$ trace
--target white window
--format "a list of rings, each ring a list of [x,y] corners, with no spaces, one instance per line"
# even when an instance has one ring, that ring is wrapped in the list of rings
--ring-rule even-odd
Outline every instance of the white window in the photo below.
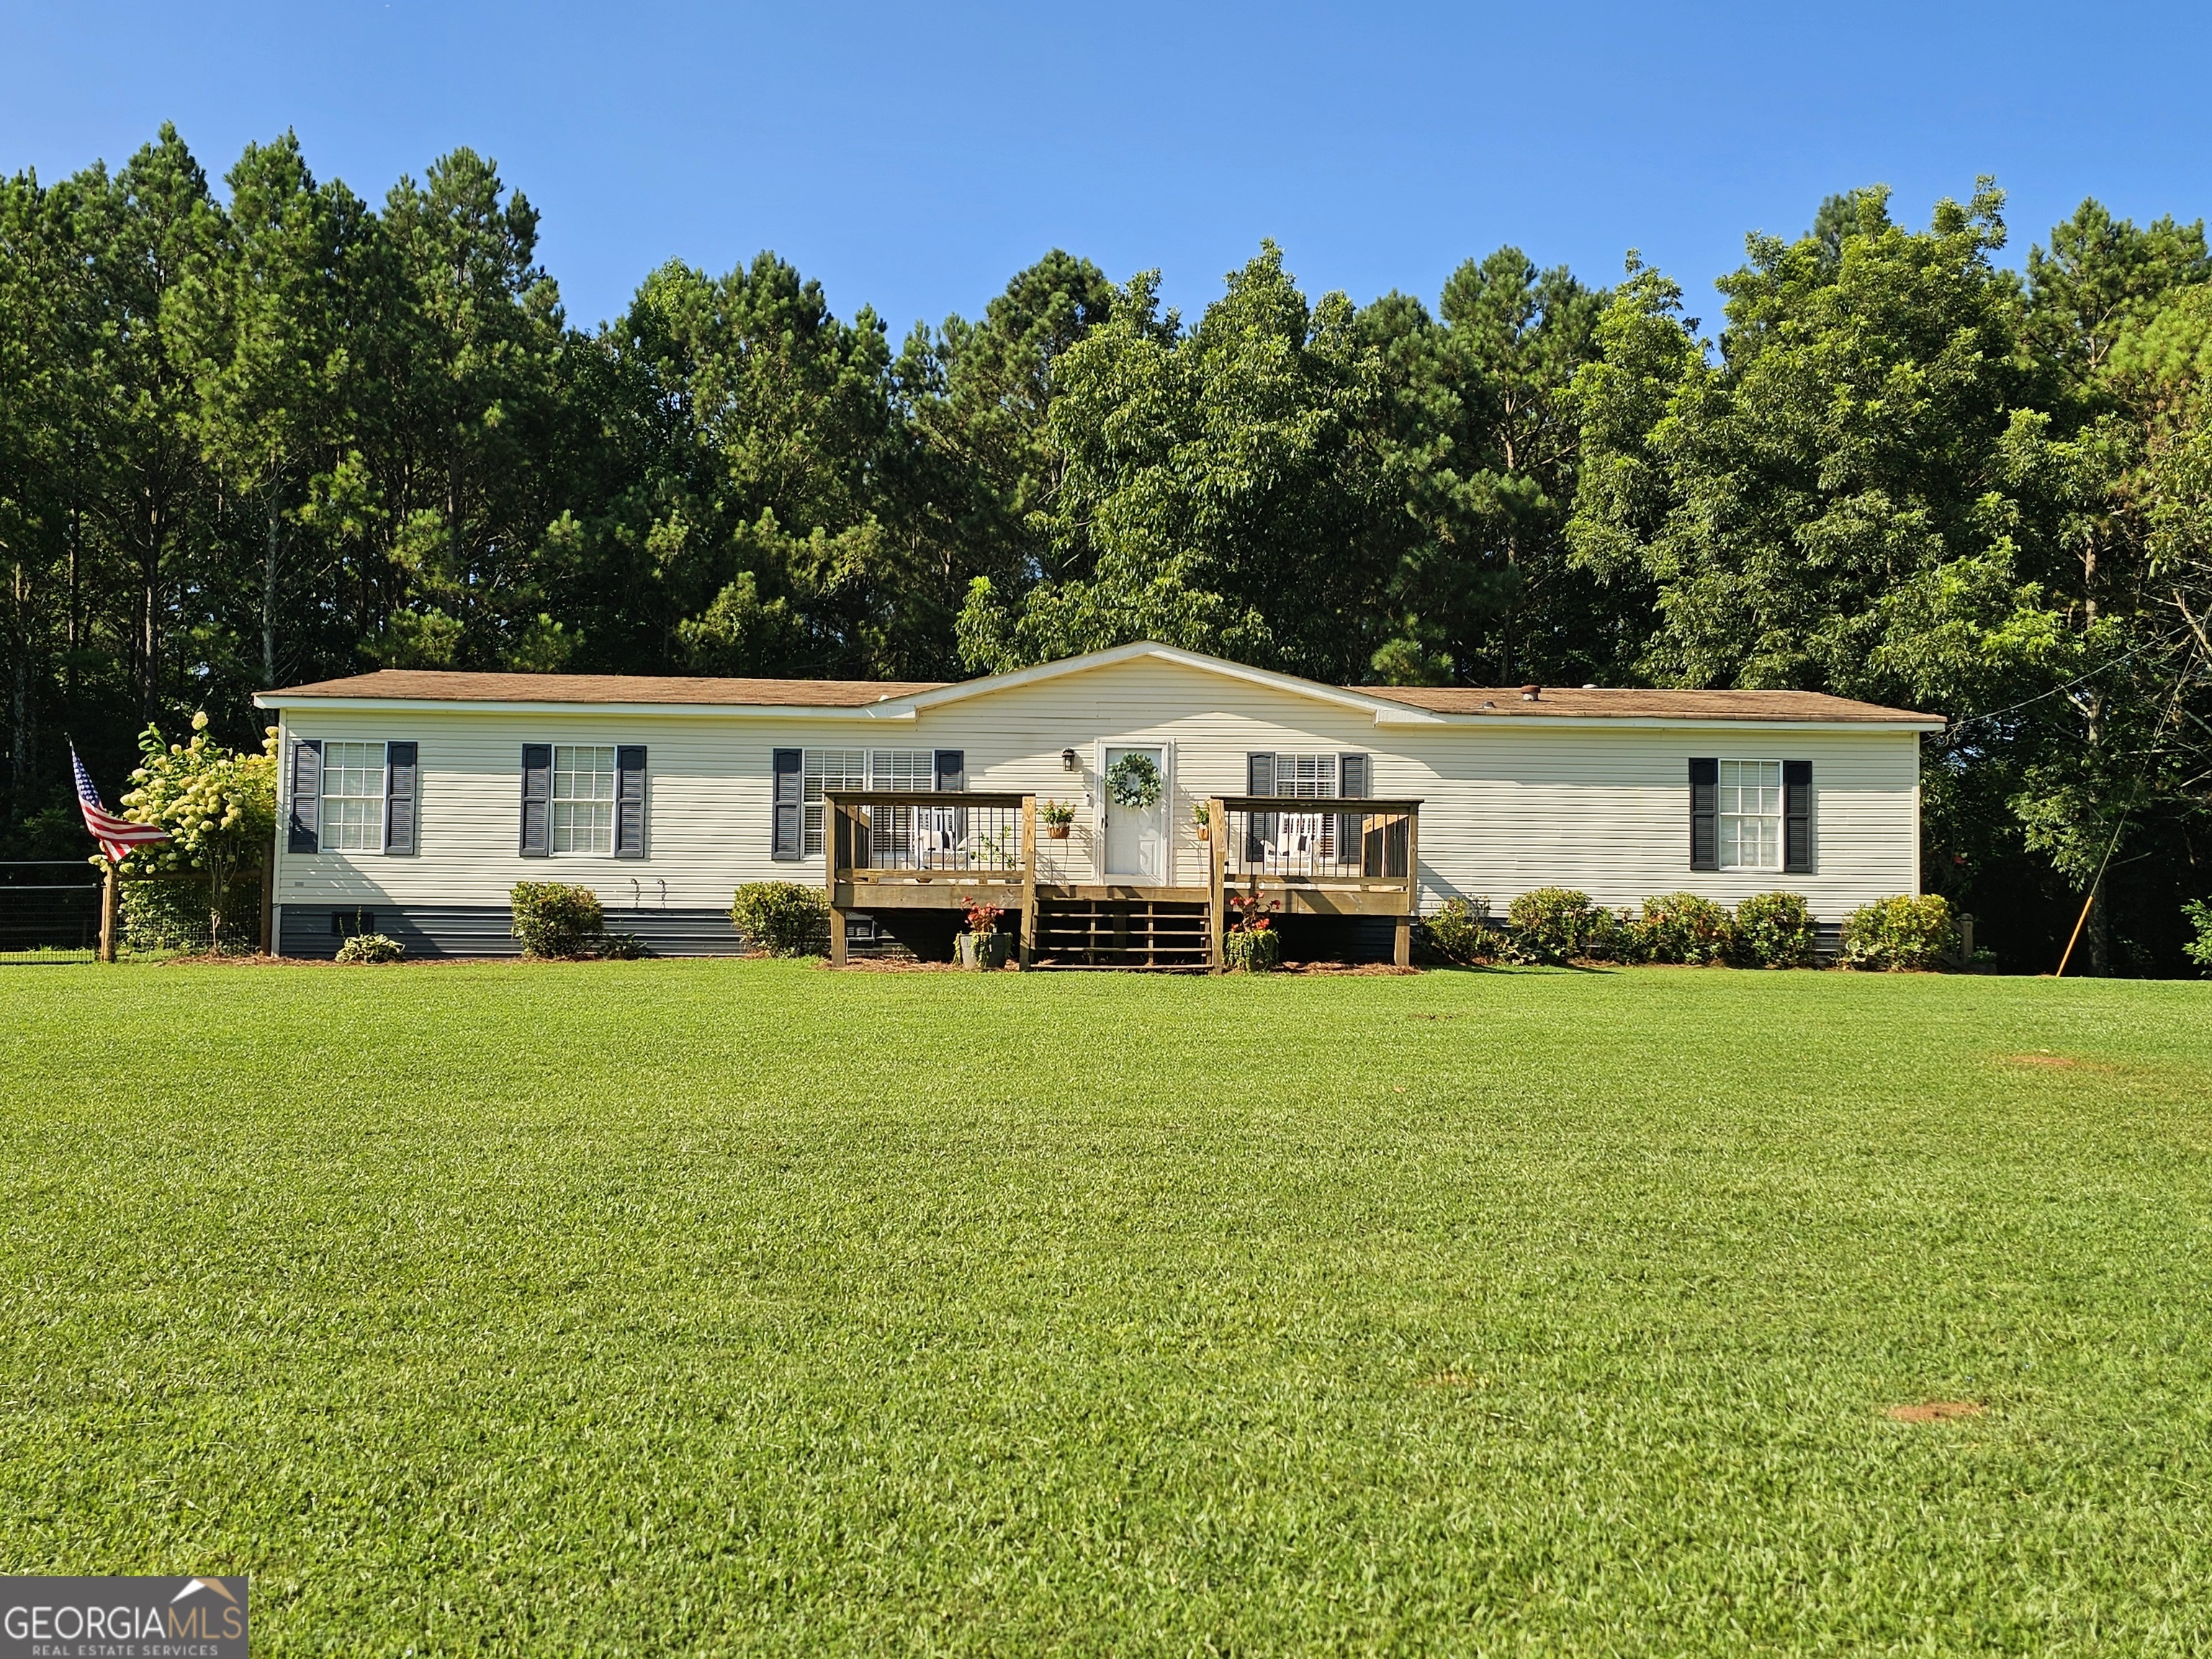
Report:
[[[810,857],[823,852],[824,806],[827,793],[834,791],[928,791],[934,788],[934,754],[933,750],[808,750],[803,753],[804,854]],[[908,829],[907,808],[885,811],[872,838],[878,863],[888,857],[904,857]]]
[[[934,788],[933,750],[875,750],[870,754],[870,789],[880,791],[929,791]]]
[[[927,860],[915,835],[914,809],[877,806],[871,809],[871,861],[882,867],[908,867]],[[933,750],[875,750],[870,752],[870,788],[874,790],[928,791],[934,787],[934,757]],[[950,830],[950,815],[931,815],[943,817],[942,828]],[[949,848],[949,836],[945,846],[937,849],[942,853]]]
[[[1308,871],[1316,859],[1327,861],[1334,859],[1337,824],[1336,814],[1285,814],[1279,818],[1274,856],[1283,871]],[[1279,753],[1275,757],[1275,793],[1280,796],[1333,799],[1337,793],[1338,757],[1334,754],[1302,755]]]
[[[1718,866],[1723,870],[1780,870],[1782,863],[1783,818],[1783,769],[1780,761],[1722,761],[1718,768]]]
[[[380,742],[325,742],[323,755],[320,846],[324,851],[380,852],[382,848],[386,801],[386,745]]]
[[[1332,798],[1337,794],[1337,756],[1278,754],[1275,757],[1275,793],[1281,796]]]
[[[867,751],[854,750],[808,750],[804,752],[804,853],[811,857],[823,850],[824,803],[826,792],[860,790],[867,788]]]
[[[555,746],[551,810],[551,853],[606,854],[611,851],[616,781],[616,748],[611,745],[558,745]]]

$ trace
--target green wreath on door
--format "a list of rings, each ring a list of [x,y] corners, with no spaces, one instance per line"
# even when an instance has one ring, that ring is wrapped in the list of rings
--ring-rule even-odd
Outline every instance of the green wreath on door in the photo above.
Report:
[[[1106,773],[1105,782],[1109,799],[1115,805],[1133,810],[1144,810],[1158,803],[1164,790],[1159,766],[1148,756],[1139,751],[1124,754]]]

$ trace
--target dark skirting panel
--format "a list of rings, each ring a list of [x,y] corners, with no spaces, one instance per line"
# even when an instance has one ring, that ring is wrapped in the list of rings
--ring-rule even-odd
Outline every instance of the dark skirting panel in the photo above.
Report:
[[[355,908],[291,902],[282,906],[279,951],[286,957],[326,960],[333,957],[347,935],[356,932],[382,933],[404,945],[410,958],[519,957],[522,945],[511,934],[511,911],[507,905],[372,905]],[[607,931],[635,934],[657,955],[673,957],[735,956],[744,945],[725,910],[609,908],[605,914]]]
[[[1395,945],[1395,919],[1388,916],[1336,916],[1297,915],[1276,916],[1271,924],[1283,932],[1285,960],[1294,963],[1334,963],[1357,964],[1391,962]]]

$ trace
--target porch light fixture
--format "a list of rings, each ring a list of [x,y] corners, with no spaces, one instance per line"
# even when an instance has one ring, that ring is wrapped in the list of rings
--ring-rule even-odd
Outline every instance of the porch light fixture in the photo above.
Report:
[[[1063,770],[1068,773],[1075,773],[1079,769],[1077,753],[1072,747],[1062,750],[1060,757]]]

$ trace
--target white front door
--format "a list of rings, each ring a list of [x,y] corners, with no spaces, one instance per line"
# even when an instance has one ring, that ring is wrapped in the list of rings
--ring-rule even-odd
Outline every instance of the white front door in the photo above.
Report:
[[[1166,880],[1168,807],[1166,752],[1163,748],[1110,746],[1104,747],[1104,775],[1102,778],[1101,810],[1104,825],[1103,874],[1109,878],[1123,878],[1163,884]],[[1148,807],[1137,808],[1121,805],[1113,799],[1111,785],[1106,781],[1122,758],[1133,754],[1148,757],[1163,781],[1159,799]]]

